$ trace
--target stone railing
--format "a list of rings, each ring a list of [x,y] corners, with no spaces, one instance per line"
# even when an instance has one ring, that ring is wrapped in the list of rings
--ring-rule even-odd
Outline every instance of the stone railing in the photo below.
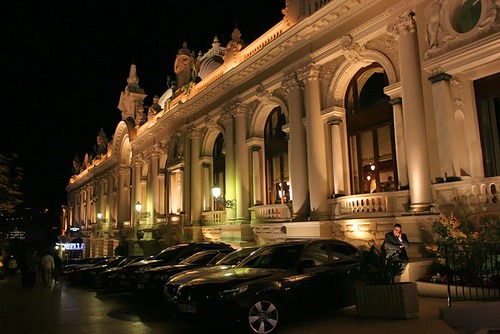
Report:
[[[396,216],[408,213],[409,205],[409,191],[402,191],[354,195],[341,197],[334,199],[330,201],[333,207],[335,218],[345,218],[349,216],[389,216]]]
[[[202,213],[202,224],[205,225],[217,225],[224,224],[226,219],[226,215],[225,211],[207,211]]]
[[[252,212],[252,221],[266,221],[270,222],[285,221],[291,221],[291,214],[290,209],[287,205],[281,204],[275,204],[273,205],[264,205],[253,207]]]
[[[435,205],[435,209],[439,211],[461,205],[467,205],[472,211],[496,211],[500,210],[500,194],[498,190],[500,186],[500,177],[493,177],[489,178],[469,178],[462,181],[439,183],[432,185],[433,200]]]

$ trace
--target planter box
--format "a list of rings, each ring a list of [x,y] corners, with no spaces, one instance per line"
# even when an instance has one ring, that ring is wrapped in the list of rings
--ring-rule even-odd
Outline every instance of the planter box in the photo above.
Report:
[[[356,308],[359,316],[364,317],[392,318],[397,319],[410,319],[419,317],[419,301],[416,282],[404,282],[390,285],[360,285],[356,287]]]

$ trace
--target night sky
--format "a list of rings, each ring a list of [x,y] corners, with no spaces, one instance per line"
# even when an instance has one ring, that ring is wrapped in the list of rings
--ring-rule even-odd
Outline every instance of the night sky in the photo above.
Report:
[[[215,35],[225,47],[235,26],[239,28],[246,43],[250,43],[277,23],[284,17],[281,11],[285,6],[285,0],[221,1],[186,0],[182,1],[92,0],[1,0],[0,5],[0,93],[2,105],[0,137],[1,141],[0,153],[16,153],[24,170],[24,190],[27,204],[36,207],[47,207],[57,210],[67,201],[65,188],[69,181],[73,156],[77,153],[82,161],[85,153],[93,150],[97,134],[102,127],[110,139],[121,117],[117,107],[121,91],[125,88],[131,63],[136,64],[141,87],[146,91],[145,106],[149,106],[154,95],[161,96],[167,88],[166,76],[174,77],[173,68],[176,55],[184,41],[195,53],[208,51]]]

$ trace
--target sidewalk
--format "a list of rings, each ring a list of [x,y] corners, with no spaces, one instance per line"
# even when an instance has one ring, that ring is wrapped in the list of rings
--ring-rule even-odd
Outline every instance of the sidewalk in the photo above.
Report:
[[[111,316],[125,307],[115,300],[103,301],[96,292],[69,286],[62,282],[59,289],[51,291],[43,287],[39,276],[36,287],[32,289],[21,288],[20,275],[0,281],[0,332],[8,334],[54,333],[109,333],[113,332],[128,333],[198,333],[193,324],[185,325],[186,328],[174,327],[166,317],[159,316],[146,318],[140,312],[135,318]],[[333,311],[322,317],[298,319],[289,324],[285,324],[280,333],[289,334],[366,333],[377,334],[397,333],[412,334],[473,334],[459,328],[453,328],[440,319],[440,310],[447,307],[446,298],[420,297],[420,318],[405,320],[361,318],[357,316],[355,306]],[[189,332],[186,326],[191,326]],[[201,324],[200,331],[204,330]]]

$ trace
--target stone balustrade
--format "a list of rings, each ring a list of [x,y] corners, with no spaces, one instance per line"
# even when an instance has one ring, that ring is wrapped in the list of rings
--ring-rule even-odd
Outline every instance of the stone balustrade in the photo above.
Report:
[[[267,205],[257,206],[253,208],[252,221],[270,221],[268,222],[275,221],[273,222],[280,221],[291,221],[291,214],[290,209],[287,205],[283,204],[276,204],[274,205]]]
[[[205,225],[224,224],[226,219],[226,215],[225,211],[207,211],[202,213],[202,221],[203,225]]]

